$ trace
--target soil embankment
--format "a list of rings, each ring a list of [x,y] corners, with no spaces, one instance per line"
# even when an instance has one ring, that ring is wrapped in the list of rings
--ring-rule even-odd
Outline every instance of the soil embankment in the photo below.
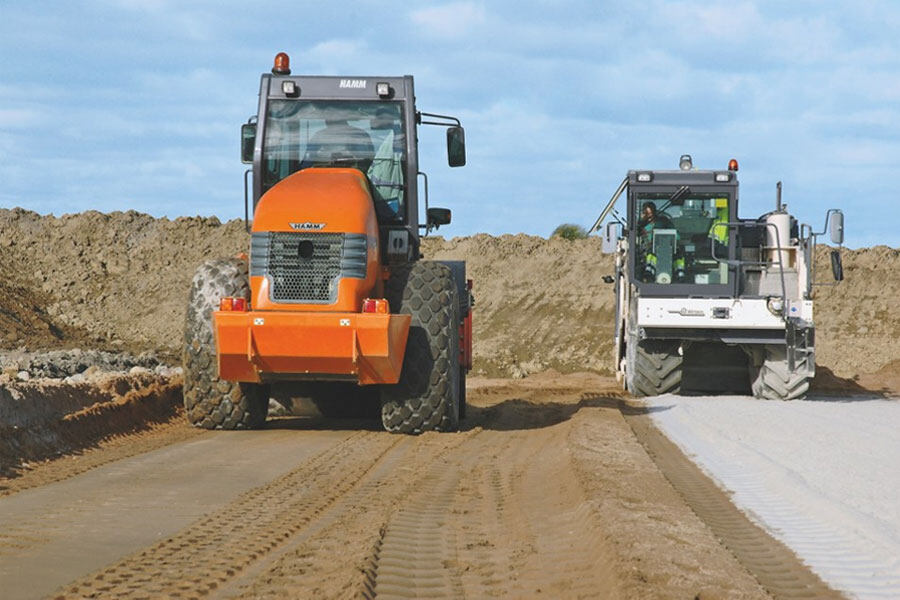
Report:
[[[188,287],[195,268],[207,258],[233,255],[248,248],[248,236],[240,219],[222,224],[215,218],[158,219],[135,212],[105,214],[92,212],[56,217],[15,209],[0,211],[0,262],[1,348],[83,347],[138,353],[151,350],[177,363]],[[612,289],[601,277],[613,271],[611,256],[602,254],[599,238],[571,241],[522,235],[479,235],[463,238],[427,238],[422,245],[426,258],[467,259],[469,277],[475,281],[475,358],[477,374],[518,377],[552,368],[565,372],[588,370],[609,375],[614,304]],[[816,301],[817,361],[823,375],[851,388],[858,383],[875,390],[889,383],[889,363],[900,359],[900,316],[893,310],[900,287],[900,251],[882,246],[844,252],[845,283],[818,288]],[[827,257],[820,252],[819,278],[827,276]]]

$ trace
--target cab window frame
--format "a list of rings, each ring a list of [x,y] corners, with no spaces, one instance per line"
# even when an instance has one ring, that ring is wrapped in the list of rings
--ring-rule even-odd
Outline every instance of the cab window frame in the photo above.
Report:
[[[730,263],[727,268],[728,278],[727,283],[679,283],[673,282],[667,284],[643,281],[638,276],[640,268],[638,246],[639,239],[638,224],[640,217],[640,205],[644,200],[638,200],[639,195],[650,194],[672,194],[678,189],[679,185],[661,184],[652,184],[629,185],[627,200],[629,204],[629,246],[635,250],[630,252],[629,267],[631,283],[636,287],[640,295],[651,297],[736,297],[738,287],[738,270]],[[737,222],[736,205],[737,192],[733,186],[707,185],[685,182],[695,194],[710,195],[726,197],[728,202],[729,222]],[[716,258],[734,261],[737,255],[736,249],[737,239],[735,228],[730,227],[728,233],[727,256],[720,256]]]

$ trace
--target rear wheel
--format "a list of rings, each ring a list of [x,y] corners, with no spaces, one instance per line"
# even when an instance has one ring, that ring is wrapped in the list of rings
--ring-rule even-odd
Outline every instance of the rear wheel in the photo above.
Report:
[[[183,354],[184,382],[183,391],[187,418],[193,425],[207,429],[247,429],[261,427],[266,419],[268,408],[268,396],[264,385],[219,380],[215,345],[212,312],[218,309],[220,298],[228,296],[250,298],[247,261],[236,259],[209,260],[197,269],[192,282],[185,327]]]
[[[628,356],[626,375],[626,386],[629,392],[637,396],[651,396],[669,393],[677,393],[681,390],[683,357],[680,352],[680,343],[676,341],[654,340],[634,340],[634,336],[630,336],[626,351]]]
[[[454,431],[458,429],[460,416],[459,311],[456,286],[450,268],[437,262],[420,261],[408,266],[396,268],[386,286],[386,295],[394,312],[412,315],[401,375],[397,384],[383,386],[381,392],[382,420],[386,430],[399,433],[420,433],[426,431]]]
[[[790,371],[787,356],[787,347],[780,345],[767,345],[764,350],[763,360],[757,365],[755,360],[750,360],[750,377],[753,394],[758,398],[770,400],[791,400],[804,398],[808,392],[810,383],[809,379],[811,355],[801,352],[795,354],[795,369]]]

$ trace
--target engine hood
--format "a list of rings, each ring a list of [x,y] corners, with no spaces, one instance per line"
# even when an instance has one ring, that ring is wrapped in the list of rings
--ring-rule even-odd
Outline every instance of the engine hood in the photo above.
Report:
[[[334,232],[341,233],[369,233],[374,223],[374,207],[366,178],[357,169],[345,168],[309,168],[294,173],[278,183],[262,196],[255,210],[252,226],[253,232],[274,231]]]

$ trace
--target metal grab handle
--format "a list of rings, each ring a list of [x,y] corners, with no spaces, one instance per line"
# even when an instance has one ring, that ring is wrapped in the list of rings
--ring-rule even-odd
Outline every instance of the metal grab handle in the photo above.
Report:
[[[426,220],[426,224],[420,224],[417,226],[421,229],[424,228],[425,232],[424,236],[427,236],[431,229],[428,223],[429,193],[428,195],[428,178],[426,173],[421,171],[417,171],[417,176],[422,176],[424,183],[424,199]]]
[[[244,173],[244,193],[245,225],[245,229],[250,233],[249,214],[248,187],[248,176],[252,171],[252,169],[247,169]]]

